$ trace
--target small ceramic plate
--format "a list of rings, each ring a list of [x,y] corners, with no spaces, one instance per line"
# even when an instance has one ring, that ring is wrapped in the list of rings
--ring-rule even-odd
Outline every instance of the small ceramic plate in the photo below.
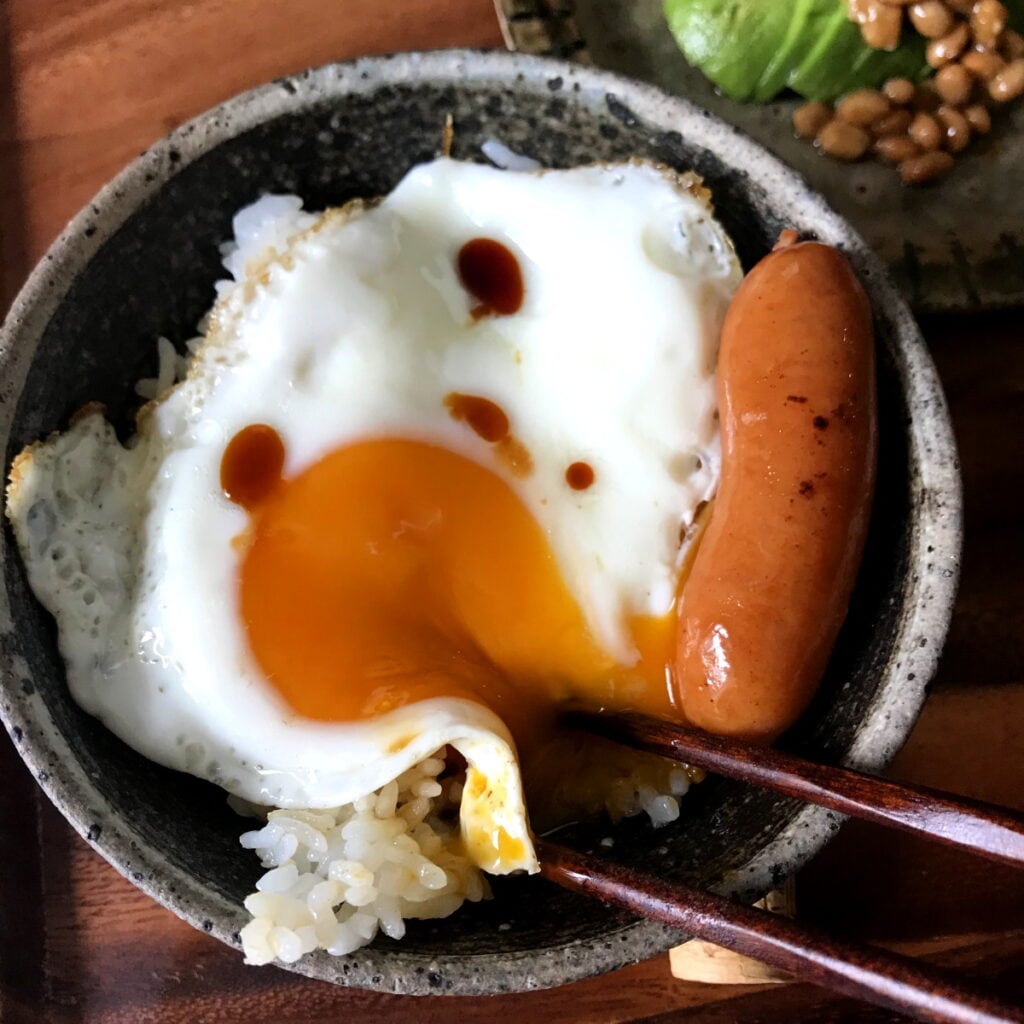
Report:
[[[947,178],[926,188],[906,188],[892,169],[872,162],[850,165],[833,162],[793,135],[790,118],[799,100],[783,100],[765,104],[743,104],[717,93],[709,81],[684,59],[666,25],[661,0],[575,0],[575,21],[569,14],[566,0],[500,0],[509,45],[530,52],[589,59],[599,66],[649,82],[688,99],[738,127],[791,165],[863,236],[887,264],[912,305],[918,311],[969,311],[1024,304],[1024,107],[1020,102],[999,117],[991,135],[976,143]]]

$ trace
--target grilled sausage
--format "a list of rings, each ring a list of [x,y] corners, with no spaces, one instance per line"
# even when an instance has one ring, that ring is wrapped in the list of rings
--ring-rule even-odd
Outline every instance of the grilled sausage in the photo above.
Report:
[[[869,302],[849,264],[837,250],[816,242],[795,243],[787,232],[779,246],[753,269],[739,288],[723,326],[718,375],[718,395],[723,451],[722,477],[711,518],[680,600],[676,678],[682,709],[689,722],[709,731],[757,740],[770,740],[792,724],[806,706],[818,684],[847,609],[865,539],[874,484],[877,438],[872,320]]]

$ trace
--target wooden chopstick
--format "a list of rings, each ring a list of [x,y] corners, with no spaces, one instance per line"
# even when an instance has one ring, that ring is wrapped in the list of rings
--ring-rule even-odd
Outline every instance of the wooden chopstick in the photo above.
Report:
[[[787,971],[805,981],[926,1021],[944,1024],[1022,1024],[1024,1012],[980,993],[940,970],[905,957],[864,945],[841,942],[820,931],[768,912],[757,910],[679,883],[639,875],[619,865],[565,847],[544,838],[535,841],[543,876],[561,886],[602,900]]]
[[[846,814],[935,840],[941,844],[965,848],[991,860],[1024,867],[1024,816],[1007,808],[955,796],[927,788],[898,784],[851,770],[813,763],[774,749],[711,734],[637,714],[605,715],[573,710],[562,717],[566,724],[639,749],[649,751]]]

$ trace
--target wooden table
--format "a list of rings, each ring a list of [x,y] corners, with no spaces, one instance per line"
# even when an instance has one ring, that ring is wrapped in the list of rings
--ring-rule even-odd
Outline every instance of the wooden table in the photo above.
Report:
[[[603,1024],[644,1021],[884,1021],[891,1017],[800,985],[772,987],[706,986],[673,981],[664,957],[558,990],[490,999],[403,999],[340,989],[275,970],[245,968],[237,955],[154,904],[91,852],[40,794],[5,737],[0,744],[0,1021],[69,1022],[446,1021],[456,1014],[464,1024],[501,1020]],[[312,65],[366,53],[445,46],[498,46],[501,41],[490,0],[0,0],[0,307],[4,309],[29,270],[68,218],[119,168],[168,129],[247,86]],[[924,327],[947,388],[962,450],[967,503],[967,541],[962,588],[946,653],[924,714],[891,775],[1024,808],[1024,532],[1018,496],[1024,495],[1024,313],[1011,312],[927,320]],[[838,931],[946,960],[1024,989],[1024,875],[854,823],[800,876],[800,914]]]

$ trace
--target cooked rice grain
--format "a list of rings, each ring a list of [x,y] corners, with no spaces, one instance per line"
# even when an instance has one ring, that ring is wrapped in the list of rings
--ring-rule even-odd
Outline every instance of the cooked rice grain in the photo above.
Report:
[[[293,962],[304,954],[321,948],[333,955],[348,954],[372,941],[379,931],[396,940],[405,934],[405,919],[446,918],[467,900],[476,901],[490,894],[483,874],[462,854],[456,814],[450,824],[441,816],[458,808],[451,801],[458,788],[438,781],[445,762],[437,756],[420,763],[376,792],[333,810],[272,810],[264,827],[241,836],[242,847],[254,850],[268,869],[244,904],[254,918],[240,932],[247,963]]]

